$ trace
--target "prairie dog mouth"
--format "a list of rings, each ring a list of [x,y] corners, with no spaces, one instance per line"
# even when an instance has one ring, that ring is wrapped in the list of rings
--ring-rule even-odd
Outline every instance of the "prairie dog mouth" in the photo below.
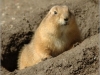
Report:
[[[66,18],[63,20],[65,21],[65,25],[68,25],[68,20],[70,19]]]

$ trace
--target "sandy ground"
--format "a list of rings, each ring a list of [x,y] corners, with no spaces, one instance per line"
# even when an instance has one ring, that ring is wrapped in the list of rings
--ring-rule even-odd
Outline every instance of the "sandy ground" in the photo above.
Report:
[[[38,0],[2,0],[2,3],[0,7],[1,19],[0,25],[2,30],[1,31],[1,43],[2,47],[1,56],[1,69],[0,71],[2,75],[45,75],[98,75],[99,61],[99,37],[100,33],[99,18],[99,4],[98,0],[74,0],[76,1],[70,0],[42,0],[44,1]],[[32,36],[34,36],[34,33],[39,24],[51,7],[55,5],[64,5],[64,4],[68,6],[70,9],[75,15],[77,22],[78,25],[81,32],[82,39],[82,43],[68,51],[65,52],[54,58],[52,58],[42,62],[35,66],[30,67],[20,71],[18,70],[17,69],[17,65],[18,55],[20,50],[23,46],[24,44],[28,44],[30,41]]]

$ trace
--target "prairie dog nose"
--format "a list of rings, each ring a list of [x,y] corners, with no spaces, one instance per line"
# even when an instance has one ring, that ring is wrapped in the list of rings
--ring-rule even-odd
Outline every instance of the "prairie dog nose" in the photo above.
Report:
[[[68,22],[68,18],[63,19],[67,22]]]

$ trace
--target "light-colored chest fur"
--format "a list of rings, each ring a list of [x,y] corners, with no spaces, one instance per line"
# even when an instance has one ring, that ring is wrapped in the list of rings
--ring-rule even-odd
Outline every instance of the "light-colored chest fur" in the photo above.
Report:
[[[44,28],[44,30],[43,30],[40,32],[39,32],[41,36],[42,42],[46,42],[46,47],[49,47],[47,48],[54,51],[57,50],[58,52],[64,50],[65,47],[68,42],[68,38],[67,40],[66,36],[64,32],[64,28],[58,29],[59,30],[55,29],[52,29],[52,32],[49,28],[48,30]],[[56,30],[58,31],[55,31]],[[42,32],[43,32],[43,33],[42,34]]]
[[[60,38],[53,36],[49,36],[49,40],[47,41],[49,41],[51,46],[49,47],[55,51],[56,50],[58,50],[58,52],[63,50],[65,47],[67,43],[67,39],[65,39],[65,36],[60,37]],[[50,39],[51,39],[51,40],[50,41]]]
[[[54,47],[59,50],[63,49],[63,48],[65,45],[65,41],[61,39],[57,38],[54,40],[53,41]]]

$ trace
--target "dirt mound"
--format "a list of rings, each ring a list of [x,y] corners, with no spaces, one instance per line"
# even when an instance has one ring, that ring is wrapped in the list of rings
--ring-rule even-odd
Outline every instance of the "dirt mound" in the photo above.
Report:
[[[98,70],[97,70],[99,67],[99,62],[98,64],[99,60],[98,58],[99,54],[98,52],[99,50],[99,38],[98,38],[100,34],[98,36],[98,34],[96,35],[91,37],[85,40],[79,45],[77,47],[73,48],[70,50],[66,52],[65,52],[58,56],[54,58],[50,59],[47,60],[40,63],[39,64],[32,67],[30,67],[20,71],[16,71],[12,73],[9,74],[11,75],[13,74],[18,75],[79,75],[77,74],[84,75],[89,75],[87,74],[91,75],[93,74],[98,75]],[[98,39],[95,39],[96,38]]]
[[[48,0],[43,0],[43,2],[39,0],[29,0],[31,1],[25,0],[12,0],[6,1],[8,0],[3,0],[2,3],[2,9],[0,9],[1,14],[2,18],[1,25],[1,46],[2,44],[1,50],[2,48],[1,55],[1,63],[2,67],[1,69],[2,75],[26,75],[33,75],[31,74],[38,75],[79,75],[77,74],[84,75],[94,75],[98,74],[98,70],[99,64],[98,65],[99,55],[99,46],[98,48],[99,42],[100,29],[99,22],[99,4],[98,0],[74,0],[76,1],[70,0],[54,0],[46,1]],[[81,43],[77,46],[68,51],[67,51],[60,55],[54,58],[49,59],[43,62],[42,62],[35,66],[27,68],[24,70],[19,71],[14,69],[17,69],[17,63],[18,55],[20,50],[23,46],[24,44],[28,44],[30,41],[33,34],[34,36],[34,32],[38,26],[41,21],[52,6],[57,4],[62,5],[64,4],[68,6],[73,13],[75,14],[78,26],[79,26],[81,33],[83,42]]]

